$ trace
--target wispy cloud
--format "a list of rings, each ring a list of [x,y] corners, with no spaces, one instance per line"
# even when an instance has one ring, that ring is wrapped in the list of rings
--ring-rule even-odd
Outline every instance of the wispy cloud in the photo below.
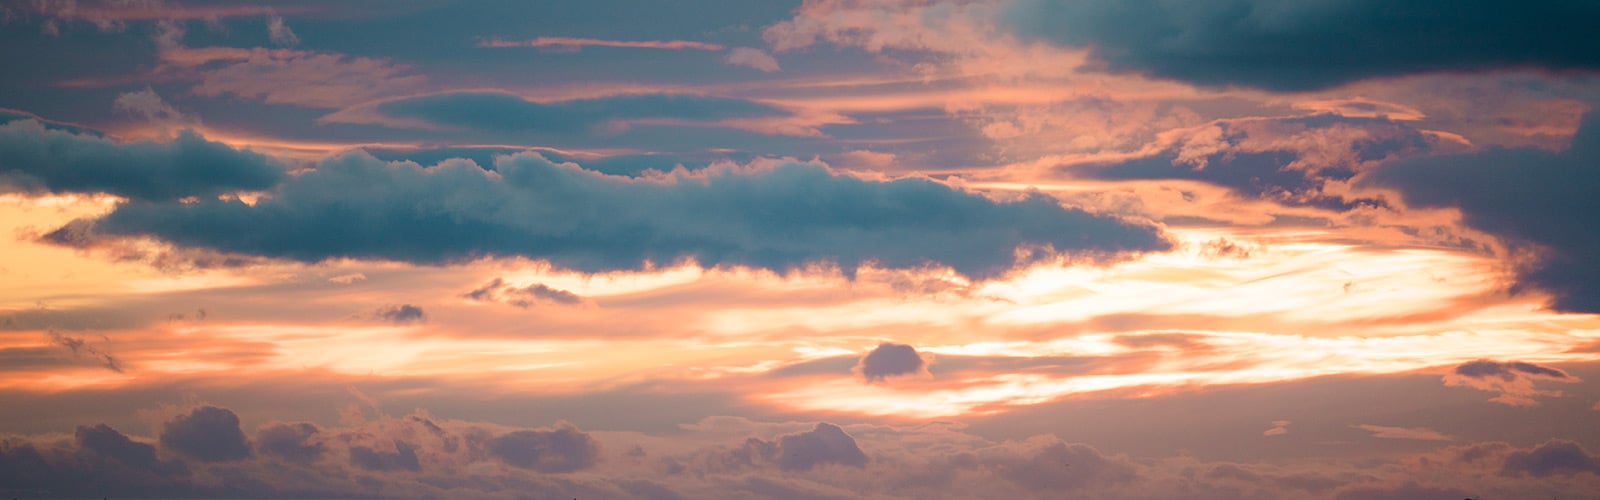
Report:
[[[723,45],[685,40],[661,40],[631,41],[568,37],[538,37],[531,40],[505,40],[496,38],[486,39],[479,42],[478,47],[499,48],[526,47],[541,48],[545,47],[572,50],[580,50],[585,47],[645,48],[650,49],[719,51],[726,49]]]

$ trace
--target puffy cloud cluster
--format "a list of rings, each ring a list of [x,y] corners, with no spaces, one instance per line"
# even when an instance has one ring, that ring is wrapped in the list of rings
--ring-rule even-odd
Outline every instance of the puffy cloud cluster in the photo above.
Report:
[[[35,120],[15,120],[0,125],[0,191],[18,191],[28,193],[105,193],[142,201],[172,201],[188,197],[213,197],[224,192],[268,190],[286,177],[285,167],[273,158],[208,140],[191,131],[182,131],[170,142],[118,142],[101,136],[50,127]]]
[[[104,217],[78,220],[46,236],[46,240],[83,246],[114,237],[154,237],[182,247],[310,262],[344,258],[435,264],[493,256],[544,259],[559,267],[587,272],[639,270],[691,259],[707,267],[734,266],[786,271],[826,262],[849,274],[864,264],[893,269],[946,265],[971,278],[992,278],[1018,267],[1065,257],[1111,259],[1130,253],[1170,249],[1171,245],[1154,227],[1065,207],[1042,193],[1002,202],[918,177],[877,182],[835,173],[820,165],[796,163],[746,167],[727,166],[641,178],[609,176],[527,153],[497,158],[493,172],[459,159],[426,168],[413,163],[385,163],[361,152],[323,161],[312,171],[291,177],[255,203],[207,198],[191,202],[136,200],[121,204]]]
[[[885,342],[880,344],[860,360],[855,369],[867,382],[875,382],[882,381],[890,377],[923,373],[927,373],[927,361],[910,345]]]
[[[573,305],[583,303],[583,298],[572,292],[551,287],[541,283],[536,283],[523,287],[519,287],[508,284],[501,278],[495,278],[489,282],[465,294],[464,297],[475,301],[502,302],[522,308],[530,307],[538,302],[549,302],[561,305]]]

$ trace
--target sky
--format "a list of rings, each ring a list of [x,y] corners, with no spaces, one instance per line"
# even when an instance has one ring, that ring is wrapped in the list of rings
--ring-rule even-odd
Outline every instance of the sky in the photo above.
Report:
[[[0,3],[0,438],[0,493],[9,497],[766,498],[1432,499],[1581,497],[1600,490],[1600,174],[1600,3],[1589,1],[962,0],[382,1],[35,0]]]

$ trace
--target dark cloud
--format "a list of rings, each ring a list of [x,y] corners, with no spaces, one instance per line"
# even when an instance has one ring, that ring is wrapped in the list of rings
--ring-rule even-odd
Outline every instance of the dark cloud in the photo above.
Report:
[[[865,356],[861,358],[856,370],[869,382],[882,381],[889,377],[894,376],[922,373],[927,372],[927,363],[923,358],[912,346],[885,342],[880,344]]]
[[[238,417],[231,410],[212,406],[203,406],[167,422],[160,437],[160,443],[166,449],[203,462],[242,460],[251,456],[251,450],[241,429]]]
[[[1462,489],[1425,486],[1412,482],[1395,486],[1363,486],[1355,487],[1342,491],[1336,496],[1336,500],[1454,500],[1475,498]]]
[[[190,196],[209,197],[228,192],[269,189],[285,177],[284,167],[270,157],[204,139],[192,131],[183,131],[169,143],[144,141],[120,143],[102,137],[49,128],[35,120],[20,120],[0,125],[0,191],[46,192],[107,193],[142,200],[173,200]]]
[[[1506,475],[1529,475],[1537,477],[1546,477],[1558,474],[1572,474],[1583,473],[1600,474],[1600,457],[1592,456],[1577,443],[1564,440],[1552,440],[1526,451],[1521,450],[1513,451],[1506,456],[1502,471]]]
[[[590,468],[597,462],[600,451],[598,442],[575,427],[563,423],[550,430],[530,430],[516,431],[497,437],[489,442],[488,451],[510,465],[550,473],[571,472]]]
[[[386,306],[378,309],[373,314],[376,319],[393,323],[398,324],[418,323],[426,320],[426,314],[424,310],[417,306],[408,304]]]
[[[1476,378],[1493,377],[1505,380],[1516,379],[1519,373],[1537,377],[1544,377],[1560,379],[1569,378],[1568,374],[1559,370],[1524,362],[1498,362],[1487,360],[1477,360],[1457,366],[1453,371],[1459,375]]]
[[[818,423],[812,430],[795,434],[780,436],[777,441],[775,449],[770,452],[780,468],[786,470],[808,470],[823,464],[835,464],[856,467],[863,467],[868,463],[868,458],[857,445],[856,440],[836,425],[828,423]]]
[[[403,470],[416,472],[421,470],[421,465],[414,446],[403,441],[395,440],[393,444],[393,451],[380,450],[364,446],[351,446],[349,452],[351,464],[372,471],[394,471]]]
[[[1539,258],[1520,271],[1518,287],[1534,287],[1551,292],[1555,297],[1550,307],[1563,311],[1600,312],[1600,262],[1592,257],[1600,254],[1600,233],[1593,230],[1592,214],[1600,214],[1600,198],[1593,194],[1600,190],[1600,111],[1586,114],[1568,149],[1554,153],[1542,150],[1491,148],[1477,153],[1408,159],[1385,164],[1362,178],[1366,184],[1396,188],[1410,207],[1459,207],[1466,225],[1500,236],[1515,250],[1527,250]]]
[[[325,450],[324,444],[319,440],[320,429],[316,425],[309,423],[275,423],[261,428],[257,431],[256,440],[257,450],[263,454],[276,456],[288,461],[302,463],[314,462],[322,456]]]
[[[977,453],[976,464],[994,471],[998,475],[1033,491],[1055,491],[1081,489],[1087,487],[1128,483],[1137,479],[1137,468],[1125,460],[1105,456],[1092,446],[1065,443],[1055,439],[1034,438],[1025,443],[1002,445]]]
[[[1562,395],[1562,391],[1539,389],[1534,386],[1537,381],[1545,380],[1563,382],[1577,382],[1577,378],[1559,370],[1524,362],[1499,362],[1488,360],[1476,360],[1458,366],[1443,378],[1446,385],[1471,387],[1475,389],[1500,393],[1490,401],[1515,406],[1536,406],[1538,397]]]
[[[133,441],[118,431],[105,424],[99,424],[94,426],[78,426],[74,437],[79,447],[105,457],[117,460],[131,467],[145,469],[156,469],[161,463],[157,457],[155,446]]]
[[[659,119],[697,121],[711,121],[733,118],[754,118],[784,116],[787,111],[767,105],[746,100],[688,95],[654,94],[619,95],[598,98],[539,103],[510,94],[491,92],[462,92],[408,98],[384,103],[378,106],[379,111],[394,117],[415,118],[439,124],[494,131],[533,131],[557,133],[585,133],[611,122],[642,119]]]
[[[1324,191],[1328,183],[1348,181],[1368,166],[1386,158],[1434,149],[1438,140],[1408,126],[1384,119],[1351,118],[1328,115],[1266,120],[1259,119],[1221,120],[1196,129],[1166,144],[1161,151],[1153,155],[1115,163],[1068,167],[1072,174],[1110,180],[1179,179],[1198,181],[1225,187],[1248,198],[1265,199],[1291,206],[1308,206],[1341,211],[1364,206],[1384,206],[1384,200],[1368,198],[1348,199],[1341,195]]]
[[[1038,193],[1003,203],[920,178],[880,182],[835,174],[815,164],[784,164],[769,168],[719,168],[646,180],[609,176],[527,154],[499,158],[493,174],[466,162],[449,162],[427,169],[414,164],[387,164],[360,152],[325,161],[314,171],[295,176],[253,206],[234,200],[202,199],[193,203],[138,201],[122,204],[104,218],[79,220],[47,236],[46,240],[86,245],[106,236],[154,236],[182,246],[313,262],[337,258],[385,259],[418,263],[445,263],[492,255],[547,259],[559,267],[588,272],[637,270],[691,258],[706,266],[743,266],[785,271],[821,261],[834,262],[848,274],[869,261],[892,269],[944,264],[969,277],[986,278],[1063,254],[1107,259],[1127,252],[1166,250],[1172,245],[1152,227],[1063,207],[1054,199]]]
[[[101,348],[89,345],[84,338],[71,336],[55,330],[48,330],[48,334],[51,339],[51,343],[68,349],[74,357],[89,357],[107,369],[117,373],[123,373],[124,369],[118,359]]]
[[[569,291],[553,288],[543,284],[537,283],[524,287],[517,287],[506,284],[502,278],[495,278],[481,286],[463,295],[466,298],[477,301],[497,301],[523,308],[531,307],[537,302],[543,301],[566,305],[575,305],[583,302],[583,298]]]
[[[1556,0],[1507,6],[1504,2],[1481,0],[1455,1],[1446,6],[1423,0],[1335,0],[1312,2],[1284,2],[1269,0],[1227,0],[1199,3],[1152,0],[1013,0],[1003,17],[1021,33],[1069,45],[1091,47],[1095,57],[1113,71],[1132,71],[1204,85],[1239,85],[1275,90],[1306,90],[1323,88],[1368,78],[1443,71],[1466,71],[1532,67],[1562,70],[1600,68],[1600,45],[1592,40],[1592,20],[1600,17],[1600,4],[1585,0]]]

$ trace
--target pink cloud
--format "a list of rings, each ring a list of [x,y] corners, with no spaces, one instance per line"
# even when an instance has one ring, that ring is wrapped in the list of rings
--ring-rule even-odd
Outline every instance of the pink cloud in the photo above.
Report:
[[[492,48],[531,47],[547,47],[572,50],[579,50],[583,47],[589,46],[627,48],[648,48],[653,49],[722,51],[724,46],[710,43],[681,40],[649,41],[629,41],[568,37],[539,37],[532,40],[516,41],[512,40],[488,39],[479,42],[478,46]]]

